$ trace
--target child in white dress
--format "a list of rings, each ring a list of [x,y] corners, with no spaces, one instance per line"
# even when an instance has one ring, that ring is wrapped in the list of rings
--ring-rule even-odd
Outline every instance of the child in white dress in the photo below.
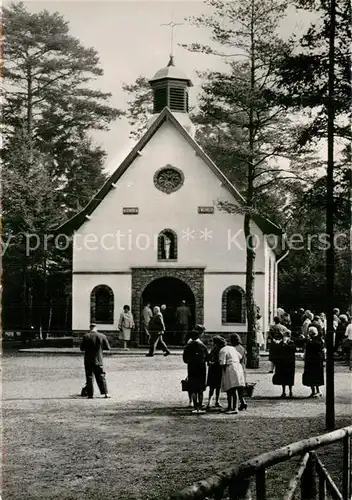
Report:
[[[219,360],[220,364],[223,368],[221,389],[227,393],[228,407],[225,413],[232,413],[237,414],[238,389],[245,386],[245,380],[243,368],[241,364],[242,355],[238,351],[233,345],[227,345],[221,349],[219,355]]]

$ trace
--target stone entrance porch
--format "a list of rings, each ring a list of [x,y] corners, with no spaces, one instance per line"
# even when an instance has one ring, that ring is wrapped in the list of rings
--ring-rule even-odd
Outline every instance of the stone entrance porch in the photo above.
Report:
[[[203,324],[204,318],[204,268],[165,268],[155,267],[147,268],[132,268],[132,293],[131,302],[135,320],[136,328],[141,333],[141,310],[143,306],[142,301],[143,292],[150,283],[160,278],[175,278],[184,282],[190,289],[194,295],[195,303],[195,324]]]

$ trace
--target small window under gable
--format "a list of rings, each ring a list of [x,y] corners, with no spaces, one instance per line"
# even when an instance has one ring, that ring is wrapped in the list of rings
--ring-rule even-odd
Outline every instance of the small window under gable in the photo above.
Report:
[[[177,234],[173,230],[169,229],[165,229],[159,233],[158,238],[158,260],[177,260]]]
[[[246,323],[246,316],[245,295],[245,291],[240,287],[235,285],[229,287],[225,289],[222,295],[222,324],[231,323]]]
[[[106,324],[113,324],[114,320],[114,295],[112,290],[109,286],[105,285],[98,285],[92,290],[90,300],[90,310],[91,308],[90,321],[91,323]]]

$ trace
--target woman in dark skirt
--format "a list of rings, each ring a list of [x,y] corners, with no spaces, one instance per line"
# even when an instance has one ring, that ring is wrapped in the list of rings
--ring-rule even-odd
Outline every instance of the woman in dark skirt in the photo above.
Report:
[[[206,364],[208,357],[208,353],[207,349],[200,339],[203,327],[197,325],[191,333],[191,339],[186,346],[183,353],[183,361],[187,364],[188,378],[188,389],[192,396],[194,408],[193,413],[206,413],[202,408],[203,398],[203,393],[206,387]]]
[[[319,387],[324,385],[324,343],[318,332],[317,327],[310,327],[308,330],[308,337],[305,348],[304,370],[302,380],[303,385],[311,388],[311,393],[309,397],[317,398],[322,397]]]
[[[296,348],[295,344],[288,335],[283,337],[283,340],[277,345],[277,349],[275,359],[275,372],[273,376],[273,385],[282,385],[282,391],[281,398],[286,398],[286,386],[290,387],[289,388],[289,397],[292,398],[293,397],[292,388],[294,384],[295,370],[295,354]]]
[[[219,401],[221,387],[222,373],[222,368],[219,363],[219,353],[222,347],[226,346],[226,342],[224,338],[220,336],[213,336],[213,342],[214,346],[209,355],[208,362],[208,369],[207,386],[209,387],[209,391],[207,409],[209,409],[211,405],[211,400],[215,391],[215,407],[220,408],[222,407]]]

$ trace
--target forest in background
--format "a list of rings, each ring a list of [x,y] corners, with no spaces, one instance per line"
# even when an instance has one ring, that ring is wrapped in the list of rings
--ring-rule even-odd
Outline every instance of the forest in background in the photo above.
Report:
[[[3,229],[2,320],[3,330],[27,330],[32,324],[36,330],[69,332],[71,323],[71,248],[61,249],[45,243],[45,237],[63,222],[82,209],[105,181],[104,166],[105,152],[91,140],[92,130],[106,130],[114,120],[127,116],[133,137],[140,136],[151,113],[152,95],[145,76],[124,85],[128,102],[128,110],[113,109],[109,104],[110,94],[92,89],[91,82],[103,74],[96,49],[83,47],[80,41],[70,34],[68,22],[58,13],[31,13],[18,2],[3,10],[4,94],[3,115],[2,186]],[[197,128],[196,139],[218,166],[236,186],[246,200],[245,224],[249,239],[251,215],[259,213],[282,227],[288,235],[301,234],[305,242],[310,234],[325,233],[326,161],[318,153],[326,141],[327,117],[326,113],[329,21],[329,2],[306,0],[287,2],[276,0],[250,0],[227,2],[211,0],[213,15],[187,20],[193,24],[210,28],[213,36],[208,47],[194,44],[185,48],[194,51],[222,56],[235,47],[241,56],[227,57],[228,70],[222,73],[209,70],[201,74],[203,84],[191,116]],[[336,276],[335,303],[343,310],[350,306],[351,276],[350,225],[351,221],[350,80],[349,42],[351,6],[347,0],[337,0],[335,76],[335,137],[340,152],[335,162],[335,189],[334,210],[335,232],[343,235],[335,255]],[[287,309],[303,306],[319,312],[326,309],[325,272],[325,253],[315,241],[301,250],[292,250],[280,265],[279,288],[279,304]],[[316,11],[317,19],[302,37],[282,41],[277,28],[289,5]],[[247,254],[247,297],[254,282],[255,252]],[[29,233],[38,235],[38,249],[26,253],[26,237]]]

